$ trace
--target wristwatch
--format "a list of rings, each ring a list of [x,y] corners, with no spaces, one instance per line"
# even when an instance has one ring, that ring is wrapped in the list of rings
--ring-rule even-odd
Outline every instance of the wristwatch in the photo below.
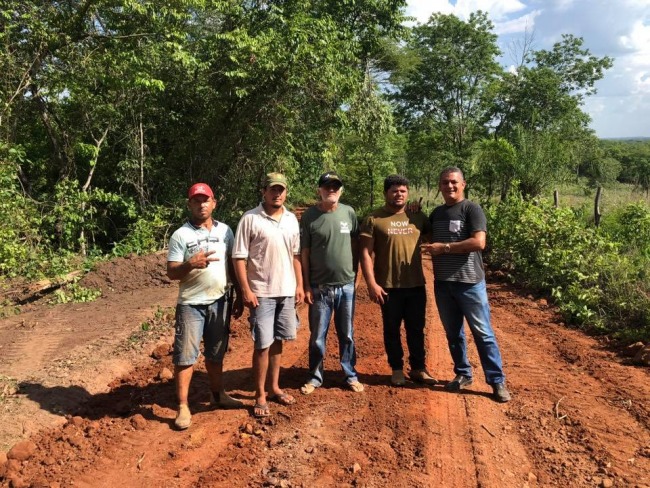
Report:
[[[449,243],[446,243],[444,247],[444,252],[446,253],[450,253],[451,250],[450,245]]]

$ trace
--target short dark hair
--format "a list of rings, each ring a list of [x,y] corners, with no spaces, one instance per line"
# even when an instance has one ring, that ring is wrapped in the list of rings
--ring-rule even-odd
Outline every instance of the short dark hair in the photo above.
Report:
[[[440,173],[439,177],[439,181],[441,181],[444,175],[446,175],[452,173],[458,173],[460,174],[463,181],[465,180],[464,175],[462,171],[459,167],[454,166],[450,166],[443,169]]]
[[[406,177],[397,174],[393,174],[386,177],[384,181],[384,193],[393,186],[397,185],[398,186],[404,186],[409,187],[409,181]]]

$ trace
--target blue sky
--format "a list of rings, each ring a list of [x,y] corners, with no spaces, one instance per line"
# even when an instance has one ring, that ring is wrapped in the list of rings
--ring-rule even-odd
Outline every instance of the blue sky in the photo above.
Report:
[[[499,35],[499,46],[504,54],[501,61],[504,66],[509,67],[514,64],[509,54],[513,42],[522,41],[526,32],[533,35],[533,49],[548,49],[566,33],[584,38],[584,46],[598,57],[607,56],[614,58],[614,65],[596,85],[598,93],[588,98],[583,108],[592,118],[591,126],[599,137],[650,137],[650,0],[408,0],[407,14],[424,24],[433,12],[453,14],[465,20],[473,10],[482,10],[488,13],[495,26],[495,33]]]

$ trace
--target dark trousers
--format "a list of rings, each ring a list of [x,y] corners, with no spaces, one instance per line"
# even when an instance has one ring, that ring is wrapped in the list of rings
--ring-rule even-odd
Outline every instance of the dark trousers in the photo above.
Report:
[[[392,370],[402,370],[404,365],[400,330],[402,321],[404,321],[406,340],[409,352],[409,364],[412,370],[425,369],[424,329],[425,325],[426,297],[425,286],[410,288],[392,288],[386,289],[388,294],[384,299],[384,303],[381,307],[383,323],[384,344],[389,364]]]

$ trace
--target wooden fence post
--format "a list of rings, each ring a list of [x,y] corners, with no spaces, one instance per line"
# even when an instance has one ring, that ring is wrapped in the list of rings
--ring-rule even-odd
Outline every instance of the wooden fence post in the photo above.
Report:
[[[599,228],[600,221],[601,219],[600,204],[602,192],[602,187],[598,186],[595,199],[594,206],[594,216],[595,226]]]

